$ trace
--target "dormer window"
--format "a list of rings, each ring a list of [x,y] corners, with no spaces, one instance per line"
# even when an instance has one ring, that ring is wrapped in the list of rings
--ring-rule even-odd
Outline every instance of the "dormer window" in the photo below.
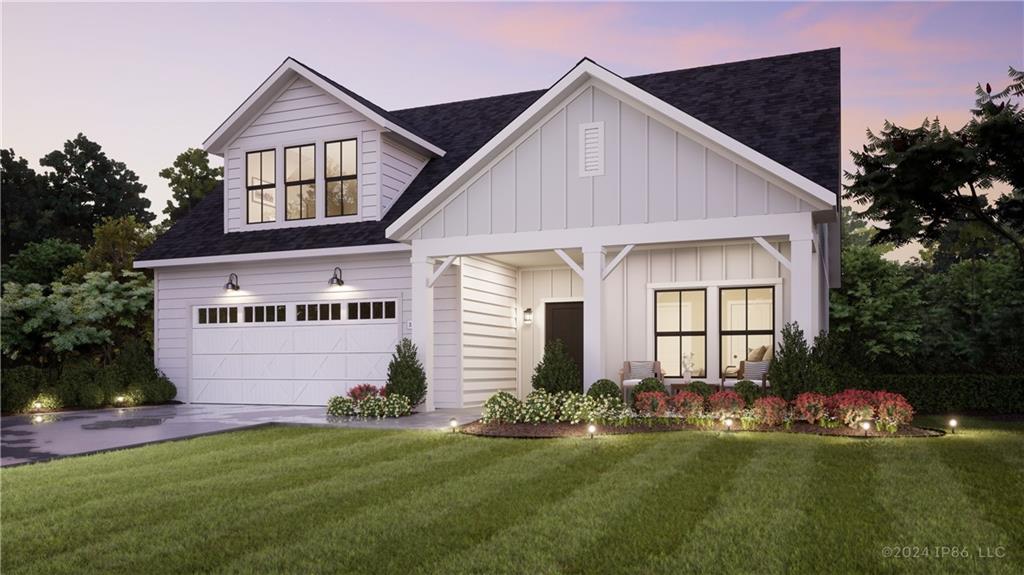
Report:
[[[325,153],[326,217],[358,215],[357,189],[357,164],[356,139],[351,139],[325,143]]]
[[[285,188],[286,220],[314,219],[316,215],[315,144],[305,145],[285,148]]]
[[[247,223],[258,223],[273,222],[276,217],[276,207],[275,150],[266,150],[246,153],[246,184],[247,206]]]

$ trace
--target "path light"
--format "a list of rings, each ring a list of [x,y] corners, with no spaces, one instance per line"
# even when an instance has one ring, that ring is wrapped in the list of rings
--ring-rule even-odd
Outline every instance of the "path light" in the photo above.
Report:
[[[731,430],[731,428],[733,424],[733,419],[731,418],[726,418],[724,421],[725,427],[726,425],[727,430]]]
[[[449,423],[450,429],[451,427],[453,433],[455,432],[458,426],[458,422],[456,418],[454,418],[454,417],[450,419]]]
[[[240,289],[238,277],[236,273],[230,273],[228,277],[228,282],[224,286],[225,291],[237,291]]]
[[[870,428],[870,421],[866,420],[860,421],[860,425],[863,431],[864,431],[864,435],[867,436]]]
[[[342,278],[342,270],[338,267],[334,267],[333,274],[329,281],[329,286],[334,287],[340,287],[344,286],[344,282]]]
[[[587,430],[590,436],[590,438],[593,438],[597,430],[596,425],[592,424],[588,425],[588,426]]]
[[[952,434],[956,434],[956,428],[959,422],[955,419],[950,419],[949,421],[949,425]]]

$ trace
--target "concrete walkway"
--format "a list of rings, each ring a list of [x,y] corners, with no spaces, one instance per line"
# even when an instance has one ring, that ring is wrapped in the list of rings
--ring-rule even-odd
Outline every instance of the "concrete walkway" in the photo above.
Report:
[[[343,427],[439,430],[448,428],[450,419],[455,418],[461,426],[480,418],[480,408],[449,409],[417,414],[397,419],[367,420],[328,420],[323,407],[223,405],[165,405],[129,408],[77,411],[3,417],[0,424],[0,465],[6,466],[98,452],[274,424]]]

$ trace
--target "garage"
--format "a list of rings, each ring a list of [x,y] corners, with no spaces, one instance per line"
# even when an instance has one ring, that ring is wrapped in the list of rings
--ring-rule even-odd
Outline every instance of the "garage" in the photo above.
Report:
[[[396,300],[363,300],[359,301],[330,301],[193,306],[190,351],[190,401],[200,403],[223,403],[301,405],[325,405],[331,396],[342,394],[355,385],[366,383],[382,386],[385,382],[391,355],[401,336]]]

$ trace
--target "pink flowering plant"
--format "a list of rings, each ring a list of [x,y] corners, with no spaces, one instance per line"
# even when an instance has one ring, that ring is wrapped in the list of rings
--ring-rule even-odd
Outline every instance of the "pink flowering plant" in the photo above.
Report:
[[[708,398],[708,402],[711,412],[716,418],[721,419],[728,417],[738,417],[745,407],[745,403],[741,396],[734,391],[724,390],[713,394]]]
[[[909,403],[901,394],[881,391],[875,393],[876,406],[876,410],[879,426],[890,433],[895,433],[901,425],[908,425],[912,420],[914,412],[912,407]]]
[[[831,401],[837,417],[844,424],[852,428],[856,427],[862,421],[870,421],[874,419],[876,402],[876,394],[872,392],[863,390],[847,389],[832,396]]]
[[[788,403],[783,399],[776,396],[769,396],[756,399],[753,406],[753,413],[755,421],[759,424],[773,427],[782,425],[787,413]]]
[[[348,393],[349,397],[355,401],[359,402],[369,397],[378,396],[382,395],[381,390],[376,386],[367,383],[358,385],[350,389]]]
[[[698,393],[691,391],[681,391],[670,399],[672,409],[676,414],[688,418],[698,417],[704,413],[704,397]]]
[[[794,404],[795,414],[797,418],[812,424],[820,424],[827,415],[830,402],[828,397],[822,394],[813,392],[807,392],[799,394],[795,399]]]
[[[643,416],[658,417],[664,417],[668,409],[668,397],[664,392],[656,391],[649,391],[637,394],[635,400],[635,408],[638,413]]]

